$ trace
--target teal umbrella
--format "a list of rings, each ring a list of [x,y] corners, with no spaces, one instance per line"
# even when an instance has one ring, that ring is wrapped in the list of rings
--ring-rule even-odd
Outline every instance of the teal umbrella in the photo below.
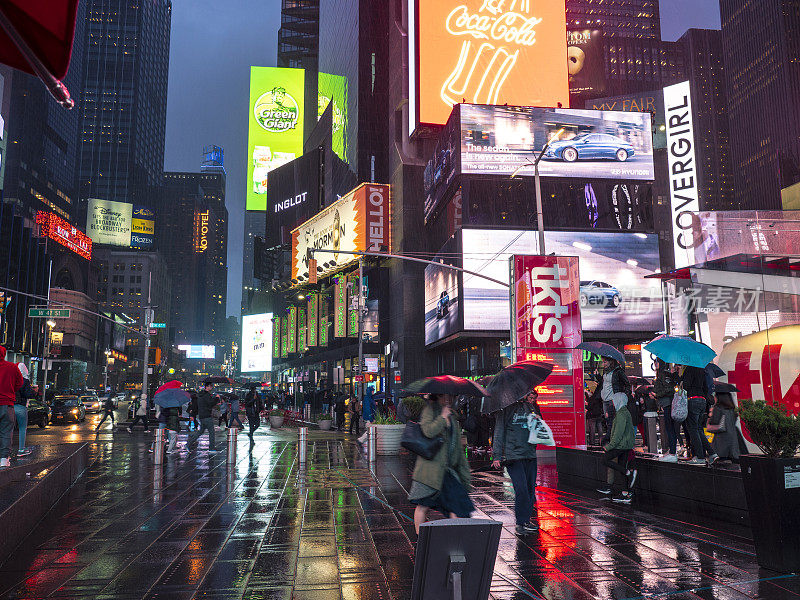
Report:
[[[688,337],[663,335],[656,338],[643,347],[645,349],[667,363],[697,367],[703,369],[716,357],[716,352],[708,346]]]

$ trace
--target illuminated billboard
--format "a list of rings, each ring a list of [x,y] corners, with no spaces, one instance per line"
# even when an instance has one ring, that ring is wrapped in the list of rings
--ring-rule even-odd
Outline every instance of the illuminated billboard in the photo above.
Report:
[[[318,77],[318,120],[329,105],[332,104],[332,150],[343,160],[348,161],[347,154],[349,148],[348,139],[348,82],[347,77],[319,72]]]
[[[208,249],[210,228],[210,212],[208,209],[204,211],[196,211],[194,217],[194,229],[193,244],[195,253],[203,253]]]
[[[243,315],[242,322],[241,367],[241,372],[269,372],[272,368],[273,338],[273,313],[252,315]]]
[[[606,87],[605,76],[605,61],[602,31],[597,29],[580,29],[568,31],[568,40],[567,53],[570,93],[578,96],[603,93]]]
[[[431,344],[455,333],[460,330],[459,277],[458,271],[436,265],[428,265],[425,269],[425,344]],[[441,253],[434,260],[456,267],[460,266],[460,258],[455,258],[457,246],[455,238],[451,238],[442,249]]]
[[[185,352],[187,359],[206,359],[211,360],[215,359],[216,351],[216,347],[212,345],[177,345],[178,350]]]
[[[92,240],[84,233],[60,217],[51,212],[39,211],[36,217],[36,221],[40,228],[40,235],[47,237],[51,239],[87,260],[91,260],[92,252]]]
[[[516,172],[521,176],[534,174],[533,162],[545,144],[550,143],[539,165],[541,177],[553,177],[595,179],[654,180],[653,145],[650,117],[649,113],[493,106],[462,105],[460,109],[461,129],[461,172],[465,174],[479,174],[509,176]]]
[[[409,132],[413,132],[419,124],[440,125],[445,123],[454,105],[460,103],[526,105],[554,107],[569,106],[567,60],[567,32],[564,0],[505,2],[477,0],[408,0],[409,28]]]
[[[89,198],[88,204],[86,230],[88,235],[95,244],[118,246],[146,250],[152,248],[154,243],[155,215],[151,209],[128,203]]]
[[[151,209],[134,205],[132,220],[130,246],[137,249],[149,249],[153,247],[154,241],[155,217],[154,213]]]
[[[267,207],[267,188],[269,171],[300,156],[303,150],[304,87],[304,69],[295,69],[251,66],[248,129],[248,153],[246,210],[264,211]]]
[[[390,252],[389,195],[389,185],[368,183],[361,185],[332,204],[296,229],[292,231],[292,279],[308,278],[307,250],[310,248],[328,250],[317,254],[318,266],[323,268],[318,276],[322,277],[357,259],[355,255],[340,253],[340,251],[354,252],[384,248]],[[326,262],[329,266],[323,267]]]

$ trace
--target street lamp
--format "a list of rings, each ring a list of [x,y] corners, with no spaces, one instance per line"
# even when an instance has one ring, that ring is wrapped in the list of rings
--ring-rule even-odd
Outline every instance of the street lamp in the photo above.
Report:
[[[104,387],[103,392],[106,393],[108,389],[108,367],[111,353],[110,349],[106,349],[104,353],[106,358],[105,362],[104,379]]]
[[[534,162],[532,162],[528,159],[525,164],[521,165],[510,175],[511,180],[518,175],[521,170],[529,166],[534,166],[535,187],[537,216],[537,223],[539,243],[539,255],[546,255],[545,244],[542,201],[539,168],[539,163],[552,142],[560,136],[565,130],[561,128],[549,138],[539,153]]]
[[[44,372],[42,393],[42,397],[46,402],[48,371],[48,360],[50,353],[50,348],[53,328],[56,326],[56,322],[50,319],[46,321],[47,331],[44,355],[43,360]]]

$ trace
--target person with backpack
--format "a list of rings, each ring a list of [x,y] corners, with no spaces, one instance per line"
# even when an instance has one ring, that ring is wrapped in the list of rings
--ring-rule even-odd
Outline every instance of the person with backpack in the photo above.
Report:
[[[102,418],[95,429],[95,432],[99,432],[100,427],[105,421],[110,416],[112,423],[112,434],[115,424],[115,419],[114,408],[113,395],[109,391],[104,401]]]
[[[128,433],[133,433],[133,427],[139,422],[143,423],[144,431],[149,433],[148,414],[148,403],[145,395],[143,395],[137,399],[134,417],[128,428]]]
[[[662,440],[662,445],[666,447],[666,452],[658,459],[664,462],[677,462],[677,436],[679,423],[672,418],[672,404],[679,381],[678,375],[662,359],[657,359],[656,366],[656,377],[654,382],[653,391],[658,405],[663,412],[666,441]]]
[[[630,504],[632,497],[632,490],[638,474],[637,470],[630,467],[630,457],[635,444],[635,431],[629,409],[629,398],[625,392],[621,391],[611,393],[611,399],[615,408],[615,414],[612,426],[610,442],[603,447],[605,452],[602,463],[607,467],[607,487],[597,489],[603,495],[612,496],[613,501],[621,503]],[[624,490],[617,496],[613,495],[617,471],[625,477],[626,485]]]
[[[713,465],[719,457],[714,451],[705,435],[704,428],[704,415],[707,415],[710,395],[707,380],[706,371],[702,368],[691,366],[682,366],[680,372],[680,381],[683,390],[686,394],[688,405],[687,426],[691,444],[693,456],[687,463],[696,464]]]

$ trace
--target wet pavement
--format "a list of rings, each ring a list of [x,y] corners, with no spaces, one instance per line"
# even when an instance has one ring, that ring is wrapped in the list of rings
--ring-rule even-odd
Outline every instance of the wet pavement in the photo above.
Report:
[[[94,463],[0,571],[0,598],[206,599],[323,600],[389,600],[410,598],[414,554],[413,507],[406,499],[412,463],[401,457],[380,457],[372,468],[349,437],[330,433],[310,433],[305,469],[299,465],[295,430],[259,430],[252,445],[241,435],[236,465],[227,466],[222,434],[218,435],[218,453],[208,455],[205,435],[197,450],[187,450],[182,438],[180,452],[166,457],[164,467],[155,467],[147,450],[151,437],[140,432],[93,435],[89,424],[50,428],[30,436],[29,444],[89,440]],[[759,569],[751,543],[709,523],[693,524],[604,501],[590,494],[558,489],[554,465],[541,465],[538,491],[539,533],[520,538],[513,534],[513,495],[508,480],[491,471],[475,472],[473,499],[480,515],[504,522],[491,594],[492,599],[638,599],[800,600],[800,578]]]

